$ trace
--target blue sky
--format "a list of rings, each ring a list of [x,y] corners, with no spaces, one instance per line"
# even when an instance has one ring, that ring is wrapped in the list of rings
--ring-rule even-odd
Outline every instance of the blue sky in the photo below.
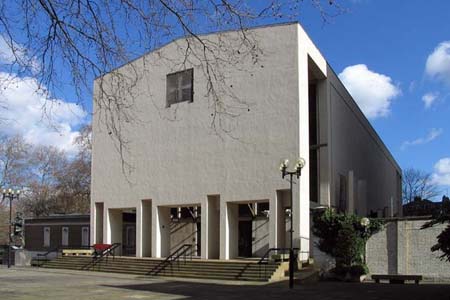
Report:
[[[450,114],[450,1],[440,0],[419,1],[357,0],[339,1],[348,11],[324,23],[317,9],[312,6],[310,1],[305,0],[300,2],[300,14],[298,19],[304,28],[359,104],[402,168],[414,167],[432,173],[436,181],[442,185],[444,193],[450,185],[450,125],[448,121]],[[56,112],[56,122],[60,127],[59,132],[50,132],[39,114],[44,96],[37,94],[30,95],[37,84],[32,77],[17,82],[0,95],[0,103],[9,101],[10,107],[1,117],[27,115],[18,122],[0,125],[0,133],[13,130],[24,134],[30,142],[51,144],[68,151],[73,151],[72,140],[76,137],[78,128],[89,118],[88,114],[72,103],[75,97],[72,90],[62,86],[63,93],[52,91],[62,100],[51,108]],[[8,53],[2,53],[3,46],[0,38],[0,63],[9,61]],[[8,74],[0,68],[0,81]],[[85,102],[87,110],[91,108],[90,101]],[[248,2],[254,5],[261,2]]]

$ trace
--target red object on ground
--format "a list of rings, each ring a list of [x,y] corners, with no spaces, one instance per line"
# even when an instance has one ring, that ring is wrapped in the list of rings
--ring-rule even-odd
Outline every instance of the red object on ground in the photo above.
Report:
[[[94,244],[93,247],[96,252],[100,252],[104,251],[108,249],[113,245],[109,244]]]

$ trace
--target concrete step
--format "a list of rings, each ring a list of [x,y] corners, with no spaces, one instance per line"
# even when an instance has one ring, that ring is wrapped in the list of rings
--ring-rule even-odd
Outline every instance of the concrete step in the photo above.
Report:
[[[228,262],[216,261],[194,260],[179,260],[180,264],[182,262],[188,264],[192,264],[206,266],[210,265],[219,266],[243,266],[247,265],[249,266],[254,265],[258,265],[257,262]],[[107,261],[113,261],[118,263],[120,262],[130,264],[160,264],[163,260],[132,259],[116,258],[109,257]],[[75,256],[71,257],[61,257],[56,260],[72,261],[74,262],[79,261],[79,262],[83,261],[87,262],[92,261],[92,258],[78,257]],[[270,265],[278,265],[278,263],[267,264]],[[102,261],[106,261],[105,257]]]
[[[258,281],[267,281],[270,276],[261,276],[254,274],[248,275],[250,274],[220,273],[220,274],[216,272],[212,273],[208,272],[193,272],[188,271],[184,272],[178,271],[180,272],[164,272],[152,276],[176,277],[197,278],[211,279],[232,280]],[[146,276],[151,276],[153,275],[148,275],[146,271],[132,270],[128,270],[120,268],[103,268],[99,269],[95,268],[95,269],[89,271],[107,272],[139,275]],[[53,268],[75,270],[79,270],[79,268],[71,266],[61,266],[57,267],[49,266],[42,266],[45,268]]]
[[[278,264],[261,265],[251,262],[234,262],[194,260],[192,261],[185,261],[175,262],[167,266],[155,274],[151,274],[158,276],[179,277],[232,280],[261,281],[268,281],[279,266]],[[87,266],[93,271],[121,273],[140,275],[146,276],[158,266],[163,260],[132,259],[120,258],[104,260],[93,267],[90,264],[93,258],[77,256],[64,256],[51,261],[45,262],[41,267],[48,268],[56,268],[63,269],[80,270]]]
[[[181,261],[179,262],[175,262],[171,265],[174,267],[187,268],[216,269],[239,270],[245,269],[252,270],[258,269],[272,270],[276,269],[279,265],[272,264],[268,265],[248,264],[226,264],[208,263],[185,262]],[[154,262],[150,263],[142,262],[133,262],[119,261],[111,259],[107,261],[105,260],[98,263],[95,265],[114,265],[126,267],[131,267],[152,269],[160,265],[162,262]],[[60,258],[46,263],[47,264],[71,264],[81,266],[87,266],[93,261],[89,260],[71,260],[64,258]]]
[[[275,269],[266,270],[262,268],[260,269],[228,269],[212,268],[206,269],[202,268],[182,267],[170,266],[158,272],[153,271],[152,269],[135,267],[131,266],[123,266],[112,264],[100,266],[95,266],[89,269],[111,271],[116,271],[120,270],[129,271],[134,271],[139,272],[143,274],[151,274],[180,273],[199,273],[212,274],[210,273],[219,274],[224,274],[248,276],[255,276],[259,277],[264,274],[268,274],[267,276],[271,275],[275,270]],[[83,265],[75,265],[68,263],[50,263],[43,265],[43,267],[52,268],[69,268],[81,270],[83,269]]]
[[[175,262],[171,263],[175,266],[194,267],[200,267],[206,269],[213,268],[236,269],[244,269],[242,268],[251,269],[257,269],[261,268],[270,269],[276,269],[278,266],[278,264],[265,265],[251,264],[229,264],[231,265],[223,264],[210,264],[178,261],[180,262]],[[107,260],[96,263],[96,265],[108,265],[112,264],[125,266],[146,267],[150,268],[155,267],[161,265],[161,262],[156,263],[138,262],[128,262],[112,260],[106,261]],[[82,261],[78,260],[57,259],[50,262],[53,263],[64,263],[71,264],[84,265],[92,263],[92,260],[84,260]]]

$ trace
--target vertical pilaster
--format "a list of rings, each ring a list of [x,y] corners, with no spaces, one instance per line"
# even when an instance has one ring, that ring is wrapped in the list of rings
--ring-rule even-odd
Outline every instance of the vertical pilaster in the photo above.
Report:
[[[136,208],[136,257],[141,258],[142,256],[142,204],[140,203]]]
[[[202,234],[202,258],[207,259],[218,259],[220,256],[220,235],[221,237],[220,228],[220,195],[209,195],[206,200],[202,205],[202,214],[201,218]]]
[[[118,243],[122,244],[123,240],[122,236],[123,226],[122,215],[122,211],[118,209],[108,209],[108,216],[107,221],[108,225],[107,242],[109,244]],[[118,256],[122,254],[121,247],[118,247],[115,251],[115,252]]]
[[[347,189],[348,191],[348,213],[352,214],[355,213],[355,186],[354,181],[355,183],[354,173],[351,169],[348,173]]]
[[[276,191],[274,196],[270,201],[269,232],[269,248],[281,248],[285,247],[286,224],[285,211],[285,201],[284,197],[285,195],[285,191]]]
[[[331,157],[330,152],[331,142],[330,144],[331,128],[330,121],[331,119],[330,106],[329,84],[327,79],[324,79],[317,82],[317,92],[316,99],[318,102],[318,111],[319,109],[318,118],[319,144],[323,145],[318,149],[319,171],[319,205],[331,206],[330,182],[331,174]]]
[[[91,221],[91,245],[97,243],[103,243],[104,241],[104,233],[105,223],[104,225],[105,219],[104,204],[102,203],[95,203],[92,205],[92,209],[91,211],[93,212],[90,217]]]
[[[159,258],[168,256],[170,251],[170,208],[162,206],[153,206],[152,211],[152,222],[153,226],[152,237],[152,250],[153,256]]]
[[[298,156],[305,159],[306,164],[302,171],[302,175],[299,179],[297,184],[294,189],[293,198],[294,228],[295,243],[300,249],[301,253],[305,253],[309,252],[310,221],[309,174],[310,163],[309,156],[310,147],[309,138],[309,95],[308,60],[307,45],[300,43],[298,57],[299,85],[299,122],[298,126],[299,130],[299,151]],[[304,260],[308,258],[309,254],[301,254],[300,259]],[[300,36],[303,32],[299,28]]]
[[[225,260],[225,259],[229,259],[229,243],[228,241],[229,237],[228,228],[228,224],[227,220],[228,218],[227,205],[225,201],[221,200],[220,203],[220,259]]]
[[[202,248],[201,254],[201,258],[204,259],[208,259],[209,257],[209,202],[207,198],[206,201],[202,201],[201,210],[201,250]]]
[[[238,256],[238,205],[230,202],[226,202],[222,201],[221,204],[221,211],[220,234],[220,243],[221,247],[220,252],[220,259],[230,259],[234,258]]]

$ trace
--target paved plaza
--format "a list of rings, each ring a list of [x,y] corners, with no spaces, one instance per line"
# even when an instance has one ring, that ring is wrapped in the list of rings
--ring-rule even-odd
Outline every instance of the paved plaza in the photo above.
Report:
[[[415,299],[450,300],[450,285],[428,284],[415,285],[411,284],[405,285],[376,284],[368,283],[363,284],[351,283],[325,282],[301,285],[297,285],[294,290],[288,290],[286,282],[276,284],[262,285],[237,284],[230,282],[224,282],[204,280],[193,281],[144,278],[138,276],[89,272],[57,270],[48,270],[25,268],[8,269],[0,267],[0,299],[13,300],[44,299],[48,300],[77,299],[96,300],[105,299],[109,300],[120,299],[158,299],[162,300],[175,299],[200,299],[204,300],[217,299],[283,299],[326,300],[355,299],[372,300],[381,299],[386,300],[393,299],[397,300],[402,299],[411,300]]]

